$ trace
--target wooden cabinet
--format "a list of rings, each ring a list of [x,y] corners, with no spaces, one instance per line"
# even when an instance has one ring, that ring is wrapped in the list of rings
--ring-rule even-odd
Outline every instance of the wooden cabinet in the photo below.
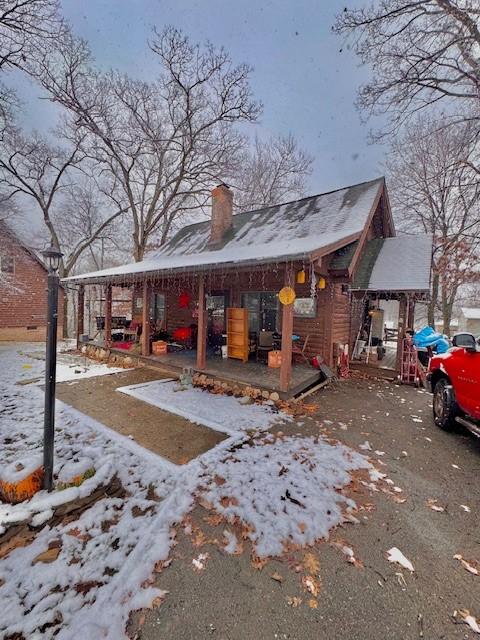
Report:
[[[227,308],[227,353],[229,358],[241,359],[244,363],[248,360],[249,350],[248,337],[249,339],[248,328],[248,310],[243,308]]]

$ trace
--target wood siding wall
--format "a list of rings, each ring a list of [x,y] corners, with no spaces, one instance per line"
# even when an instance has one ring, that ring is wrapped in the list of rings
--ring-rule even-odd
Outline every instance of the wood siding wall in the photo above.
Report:
[[[333,346],[335,342],[347,343],[350,333],[350,297],[342,292],[341,282],[328,280],[325,290],[317,290],[317,307],[316,316],[311,318],[294,317],[293,332],[303,339],[309,336],[307,352],[309,356],[320,355],[331,365],[333,357]],[[278,292],[284,285],[284,266],[248,272],[235,272],[225,275],[208,274],[206,284],[207,293],[219,291],[228,291],[231,306],[241,306],[241,294],[247,292],[270,291]],[[161,293],[165,294],[166,314],[166,330],[171,332],[180,327],[187,327],[192,324],[197,324],[197,320],[193,315],[198,294],[195,278],[188,277],[183,284],[181,280],[152,284],[152,293]],[[310,297],[310,285],[307,271],[307,282],[303,284],[293,283],[297,297],[302,298]],[[192,295],[189,309],[180,309],[179,304],[179,294],[184,291]],[[141,323],[141,309],[133,307],[133,319]],[[278,329],[281,332],[281,306],[279,302]],[[133,299],[140,297],[140,290],[135,290]],[[295,272],[301,269],[301,265],[297,265]]]

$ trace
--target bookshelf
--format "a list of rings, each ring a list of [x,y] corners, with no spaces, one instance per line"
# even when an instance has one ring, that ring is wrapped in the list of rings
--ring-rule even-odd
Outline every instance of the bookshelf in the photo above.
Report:
[[[227,308],[227,351],[228,357],[242,360],[245,363],[248,359],[249,351],[248,314],[248,310],[243,308]]]

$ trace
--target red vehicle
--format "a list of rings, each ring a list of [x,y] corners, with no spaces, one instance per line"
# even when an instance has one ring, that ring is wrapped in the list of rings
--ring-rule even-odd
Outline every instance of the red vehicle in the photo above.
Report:
[[[443,354],[433,356],[430,361],[427,376],[427,386],[433,394],[433,413],[435,424],[445,430],[452,430],[457,422],[464,426],[480,438],[480,342],[473,335],[466,333],[460,333],[453,337],[453,347]]]

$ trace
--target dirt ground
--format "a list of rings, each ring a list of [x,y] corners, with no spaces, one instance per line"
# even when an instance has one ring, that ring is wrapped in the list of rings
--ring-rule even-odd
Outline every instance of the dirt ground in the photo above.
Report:
[[[323,424],[333,436],[356,448],[367,440],[372,446],[371,456],[380,470],[387,473],[401,489],[406,502],[399,504],[381,492],[353,495],[361,504],[372,503],[371,510],[364,511],[361,524],[344,526],[331,533],[331,540],[343,540],[353,547],[363,569],[347,563],[343,554],[327,542],[319,542],[312,551],[319,557],[322,586],[317,609],[311,608],[294,567],[302,553],[270,562],[260,570],[251,565],[248,549],[240,556],[227,556],[211,541],[221,537],[223,527],[212,527],[205,522],[206,511],[198,505],[192,514],[193,521],[205,534],[208,541],[199,548],[192,547],[192,539],[180,532],[171,564],[158,575],[157,585],[169,592],[161,607],[147,613],[140,626],[132,625],[131,634],[139,640],[245,640],[270,639],[309,640],[314,637],[329,640],[417,640],[464,639],[478,637],[469,627],[453,618],[453,611],[464,608],[480,617],[480,577],[467,572],[453,556],[458,553],[467,559],[480,559],[480,447],[477,440],[462,433],[447,434],[436,428],[431,421],[431,399],[427,393],[381,381],[349,380],[324,390],[310,399],[320,406],[317,414],[292,424],[283,431],[315,435]],[[413,563],[416,572],[411,574],[386,560],[386,552],[396,545]],[[204,571],[196,573],[191,562],[200,552],[210,554]],[[431,498],[446,508],[443,512],[435,512],[425,504]],[[300,606],[291,606],[287,599],[295,596],[302,599]],[[277,582],[270,577],[275,571],[282,576],[284,582]],[[460,505],[467,505],[472,511],[465,512]]]
[[[125,394],[114,391],[119,387],[165,378],[168,377],[157,369],[141,368],[115,374],[82,379],[57,384],[57,398],[61,400],[123,435],[132,437],[139,444],[177,464],[185,464],[211,448],[226,438],[223,434],[203,426],[194,424],[178,416],[171,414]]]

